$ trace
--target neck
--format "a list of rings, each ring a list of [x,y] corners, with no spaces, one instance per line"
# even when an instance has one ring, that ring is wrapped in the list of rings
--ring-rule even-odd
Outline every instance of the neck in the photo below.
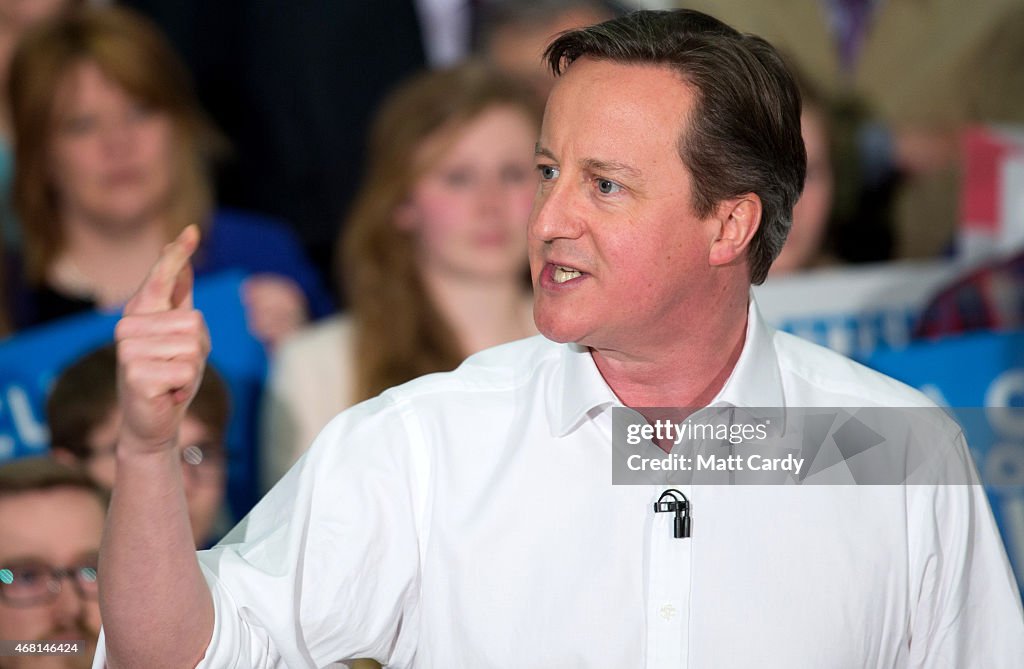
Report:
[[[48,278],[50,284],[59,291],[93,298],[101,308],[121,306],[135,291],[167,242],[163,221],[156,220],[114,231],[110,231],[89,221],[69,216],[64,219],[64,249],[51,265]]]
[[[741,286],[703,312],[713,315],[705,321],[691,319],[688,326],[673,328],[670,336],[657,345],[644,350],[629,352],[618,349],[591,348],[592,357],[605,380],[624,404],[631,407],[703,407],[711,402],[727,381],[742,352],[746,335],[749,286]]]
[[[518,277],[501,278],[485,282],[477,278],[463,278],[436,271],[423,270],[423,279],[426,290],[445,320],[455,333],[461,350],[467,356],[489,347],[535,334],[530,307],[530,299]]]

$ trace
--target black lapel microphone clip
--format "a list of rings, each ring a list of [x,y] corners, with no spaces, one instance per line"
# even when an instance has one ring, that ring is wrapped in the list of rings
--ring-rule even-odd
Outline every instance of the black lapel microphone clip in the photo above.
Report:
[[[692,528],[690,514],[690,505],[688,499],[681,491],[674,489],[668,489],[662,493],[657,502],[653,503],[655,513],[670,512],[675,513],[673,532],[674,538],[690,538]]]

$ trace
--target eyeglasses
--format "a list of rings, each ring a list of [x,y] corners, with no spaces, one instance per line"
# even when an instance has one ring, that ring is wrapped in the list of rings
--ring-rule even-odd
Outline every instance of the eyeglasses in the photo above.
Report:
[[[21,563],[0,566],[0,599],[13,607],[29,607],[50,603],[56,600],[61,591],[64,579],[69,577],[74,583],[78,594],[83,598],[93,600],[98,597],[97,568],[97,558],[91,558],[79,564],[64,568],[58,568],[42,562],[29,561]]]
[[[227,459],[225,451],[220,445],[213,442],[202,442],[185,446],[181,452],[185,475],[204,482],[208,482],[219,479],[223,476]]]

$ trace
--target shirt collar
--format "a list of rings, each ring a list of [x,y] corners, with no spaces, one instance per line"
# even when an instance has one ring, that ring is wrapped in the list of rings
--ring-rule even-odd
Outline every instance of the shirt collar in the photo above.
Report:
[[[773,342],[774,329],[764,322],[752,294],[749,301],[745,342],[739,358],[732,372],[709,406],[729,406],[759,408],[780,408],[784,406],[783,390],[778,358]]]
[[[575,427],[593,410],[602,410],[610,406],[623,406],[598,370],[588,347],[573,343],[562,346],[560,363],[555,376],[555,382],[549,386],[546,404],[550,429],[553,436],[564,436]]]
[[[759,417],[769,418],[780,415],[784,406],[784,397],[778,358],[773,343],[774,330],[763,321],[752,294],[748,308],[747,327],[744,346],[732,372],[709,406],[732,406],[759,409],[751,413]],[[576,344],[562,345],[560,363],[553,383],[549,385],[546,406],[552,436],[563,436],[579,425],[584,418],[595,410],[602,410],[610,406],[624,406],[600,374],[587,347]]]

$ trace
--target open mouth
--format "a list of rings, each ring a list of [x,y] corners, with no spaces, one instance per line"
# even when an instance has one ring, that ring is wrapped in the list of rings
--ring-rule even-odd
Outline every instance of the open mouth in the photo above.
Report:
[[[582,272],[573,268],[557,265],[554,268],[552,275],[554,282],[560,284],[582,276]]]

